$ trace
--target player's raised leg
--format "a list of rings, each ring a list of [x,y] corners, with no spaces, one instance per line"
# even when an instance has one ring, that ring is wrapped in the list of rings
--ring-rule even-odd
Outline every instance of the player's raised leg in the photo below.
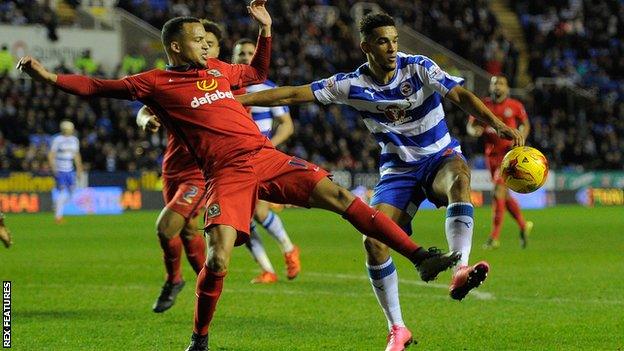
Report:
[[[323,208],[339,214],[353,225],[362,234],[380,241],[410,260],[416,267],[424,281],[429,281],[435,279],[439,273],[453,266],[458,262],[460,254],[456,251],[444,254],[435,250],[426,250],[413,242],[401,228],[387,216],[378,210],[373,209],[346,189],[341,187],[325,177],[317,183],[310,196],[309,203],[311,207]]]
[[[284,227],[280,217],[272,211],[270,210],[269,203],[265,201],[259,200],[256,206],[254,217],[257,222],[262,224],[269,234],[277,240],[284,255],[287,269],[287,277],[292,280],[298,275],[300,271],[299,248],[293,244],[289,236]]]
[[[485,279],[489,270],[488,262],[482,261],[472,266],[468,265],[471,248],[474,225],[473,207],[470,197],[470,170],[462,157],[456,155],[445,159],[438,170],[432,184],[433,196],[441,198],[445,197],[448,202],[445,226],[447,240],[450,250],[461,252],[461,259],[455,270],[450,287],[450,294],[453,299],[462,300],[470,290],[479,286]]]
[[[236,241],[238,233],[236,229],[227,225],[214,225],[207,231],[207,245],[209,249],[205,266],[198,276],[196,288],[196,294],[197,298],[195,307],[194,322],[194,327],[190,345],[188,346],[187,351],[203,351],[208,350],[208,341],[209,327],[211,322],[220,296],[223,289],[223,282],[227,272],[232,250]]]
[[[252,221],[250,228],[250,237],[246,244],[246,246],[251,253],[255,260],[261,268],[261,273],[251,281],[251,283],[258,284],[268,284],[276,282],[278,280],[271,262],[265,250],[261,239],[256,229],[256,224]]]
[[[182,227],[184,227],[186,222],[183,216],[169,208],[165,207],[161,212],[157,220],[157,234],[160,245],[163,251],[163,259],[167,275],[166,280],[156,301],[153,306],[153,311],[157,313],[163,312],[172,307],[179,292],[181,291],[185,284],[182,278],[180,266],[181,262],[182,246],[182,240],[179,234]]]

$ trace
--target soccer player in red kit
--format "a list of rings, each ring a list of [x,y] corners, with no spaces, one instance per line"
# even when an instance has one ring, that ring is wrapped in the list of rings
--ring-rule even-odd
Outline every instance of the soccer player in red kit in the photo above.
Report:
[[[12,241],[11,234],[7,227],[5,226],[4,219],[4,215],[0,210],[0,239],[6,248],[8,248],[12,245]]]
[[[467,126],[468,134],[478,137],[483,136],[484,140],[487,165],[495,185],[493,195],[493,226],[492,231],[484,247],[489,248],[496,248],[500,246],[499,239],[505,208],[509,211],[520,227],[520,237],[521,247],[525,248],[527,244],[527,238],[533,226],[532,222],[524,220],[519,204],[510,194],[500,174],[503,157],[510,149],[512,145],[511,141],[499,138],[494,130],[486,127],[471,116]],[[490,96],[483,99],[484,104],[500,119],[508,126],[519,130],[526,139],[530,130],[530,124],[523,104],[519,101],[509,97],[509,88],[507,78],[499,75],[491,78],[490,87]]]
[[[171,133],[167,133],[167,144],[162,165],[163,197],[166,205],[161,212],[157,220],[157,233],[162,250],[167,277],[160,294],[153,306],[153,312],[162,313],[172,307],[177,296],[185,284],[181,272],[181,252],[183,247],[189,261],[195,272],[199,274],[205,262],[205,252],[206,248],[204,238],[198,232],[196,228],[198,215],[206,203],[205,181],[200,170],[192,157]],[[221,31],[216,23],[202,19],[201,22],[207,34],[206,39],[208,46],[208,58],[218,58],[220,51]],[[263,6],[255,6],[249,11],[260,25],[260,37],[269,37],[272,23],[271,17]],[[157,119],[145,106],[137,116],[137,123],[144,129],[155,131],[160,127]],[[269,60],[255,60],[251,58],[249,64],[258,70],[260,76],[266,76],[269,69]],[[260,40],[258,50],[262,53],[259,57],[270,57],[266,47],[267,40]],[[241,82],[243,86],[259,83],[250,75],[251,80]]]
[[[424,281],[431,281],[442,271],[454,266],[461,256],[458,252],[442,253],[436,249],[426,250],[410,240],[406,233],[386,215],[371,208],[347,190],[334,183],[328,178],[329,173],[318,166],[276,150],[258,128],[243,106],[234,99],[231,88],[250,78],[264,80],[255,68],[246,65],[228,64],[208,57],[208,46],[205,39],[205,30],[198,19],[190,17],[178,17],[168,21],[162,28],[162,40],[172,69],[149,71],[118,80],[104,80],[78,75],[59,75],[49,72],[34,58],[26,56],[19,60],[17,67],[35,79],[57,87],[66,92],[85,97],[108,97],[122,99],[137,99],[149,107],[162,123],[196,160],[206,180],[207,202],[205,217],[205,230],[208,244],[207,259],[197,279],[194,327],[190,345],[187,350],[207,350],[209,326],[222,290],[233,248],[244,243],[248,238],[254,206],[258,198],[277,203],[288,203],[307,208],[313,207],[325,209],[339,214],[364,235],[375,238],[397,251],[413,263]],[[267,53],[256,52],[259,60],[268,60]],[[254,0],[250,6],[265,4],[260,0]],[[262,38],[270,48],[271,38]]]

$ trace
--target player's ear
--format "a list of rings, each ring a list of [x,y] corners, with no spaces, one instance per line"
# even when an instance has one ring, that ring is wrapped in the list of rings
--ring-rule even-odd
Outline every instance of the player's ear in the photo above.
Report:
[[[178,53],[182,52],[181,51],[181,48],[179,43],[176,41],[172,41],[170,44],[170,48],[173,52]]]
[[[370,45],[366,40],[362,40],[360,43],[360,47],[362,51],[366,54],[368,54],[370,51]]]

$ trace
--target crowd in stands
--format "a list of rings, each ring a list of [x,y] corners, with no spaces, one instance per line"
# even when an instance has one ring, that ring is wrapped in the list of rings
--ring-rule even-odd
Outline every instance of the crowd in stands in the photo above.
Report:
[[[621,84],[614,89],[614,82],[622,81],[622,17],[624,5],[612,8],[618,1],[599,0],[611,15],[605,28],[600,27],[604,11],[587,10],[589,1],[561,0],[559,7],[547,8],[531,1],[514,1],[528,35],[542,36],[543,40],[530,41],[531,53],[548,54],[531,56],[531,73],[535,79],[540,76],[559,77],[569,75],[570,48],[574,49],[577,78],[574,83],[586,88],[598,87],[600,93],[580,95],[572,93],[569,87],[553,85],[536,86],[524,99],[534,128],[529,143],[544,150],[554,168],[593,169],[624,169],[624,107]],[[66,117],[76,121],[85,164],[93,170],[158,170],[165,139],[163,134],[145,134],[137,129],[134,122],[135,103],[104,99],[82,100],[26,80],[8,77],[0,72],[0,170],[25,170],[47,173],[46,142],[58,129],[58,122]],[[349,10],[356,0],[292,0],[268,2],[273,18],[274,34],[271,79],[279,85],[295,85],[308,83],[335,73],[352,71],[365,60],[360,50]],[[408,25],[494,74],[502,73],[515,77],[518,56],[517,49],[507,38],[484,0],[403,1],[390,0],[379,4],[401,23]],[[344,106],[309,105],[291,107],[295,122],[295,135],[281,148],[327,168],[375,172],[379,148],[354,110]],[[245,2],[232,0],[208,1],[121,0],[118,4],[158,28],[168,19],[177,15],[191,15],[220,20],[225,30],[221,59],[229,60],[233,43],[243,37],[256,38],[257,27],[246,13]],[[455,107],[447,105],[447,122],[453,134],[461,139],[464,152],[474,164],[482,165],[477,156],[482,150],[478,140],[467,137],[465,131],[466,115]],[[89,60],[56,68],[61,71],[93,71]],[[569,25],[557,25],[579,4],[583,11],[573,16]],[[565,32],[566,43],[559,43],[559,27],[573,28],[578,32]],[[550,27],[540,25],[542,17],[548,17],[554,24]],[[621,55],[608,57],[618,50]],[[117,77],[119,71],[108,74]]]

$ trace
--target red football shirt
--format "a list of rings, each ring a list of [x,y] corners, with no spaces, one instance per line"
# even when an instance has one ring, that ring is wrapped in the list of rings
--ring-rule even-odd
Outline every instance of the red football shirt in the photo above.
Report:
[[[185,149],[184,145],[169,132],[167,134],[167,145],[165,149],[162,167],[163,173],[163,177],[174,179],[189,180],[194,181],[196,180],[203,181],[203,176],[201,171],[190,153]],[[257,45],[257,51],[260,55],[258,60],[252,59],[250,65],[260,71],[264,70],[268,70],[269,62],[262,62],[262,54],[266,49],[267,41],[259,39]],[[255,76],[252,75],[243,77],[242,86],[245,86],[259,83],[255,80],[247,81],[243,79],[250,78],[254,80]],[[242,87],[232,91],[234,95],[244,94],[246,89]],[[246,110],[251,111],[249,106]]]
[[[258,151],[269,141],[260,132],[257,126],[243,106],[235,100],[231,90],[231,86],[242,86],[244,82],[260,82],[266,80],[266,73],[248,65],[230,64],[214,59],[208,59],[206,68],[189,68],[183,71],[169,70],[153,70],[117,80],[104,80],[75,75],[59,75],[56,85],[69,93],[85,96],[100,96],[127,99],[137,99],[149,107],[178,142],[182,144],[202,170],[205,178],[209,178],[214,171],[236,162],[242,162],[250,155]],[[270,38],[266,38],[268,47],[270,48]],[[256,55],[267,55],[257,51]]]
[[[483,99],[484,104],[501,120],[508,126],[512,128],[518,128],[518,122],[524,122],[528,117],[523,104],[519,101],[512,98],[508,98],[499,103],[494,102],[489,96]],[[485,146],[485,155],[494,157],[504,155],[511,147],[513,143],[511,140],[501,139],[492,127],[486,126],[483,134]],[[474,121],[476,119],[472,116],[469,118]]]

